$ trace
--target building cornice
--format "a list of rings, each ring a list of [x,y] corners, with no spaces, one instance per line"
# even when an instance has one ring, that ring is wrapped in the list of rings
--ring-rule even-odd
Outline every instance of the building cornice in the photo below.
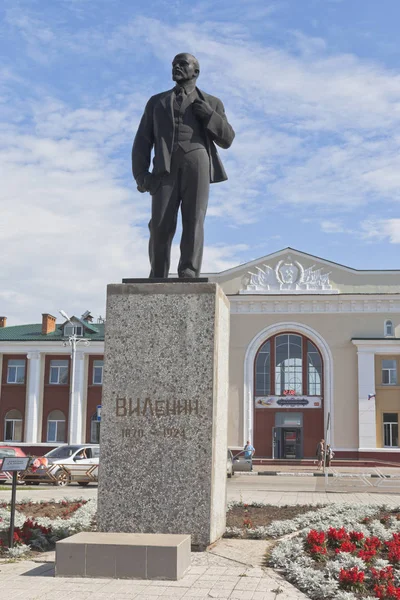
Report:
[[[357,313],[362,314],[381,313],[385,314],[400,313],[400,295],[396,294],[341,294],[334,296],[330,296],[311,294],[297,295],[283,294],[278,296],[274,295],[235,295],[229,296],[231,314],[307,314],[311,313],[322,314],[352,314]]]
[[[3,354],[33,353],[52,354],[71,354],[71,349],[69,345],[64,346],[64,342],[60,341],[56,342],[33,342],[29,343],[25,342],[9,341],[0,341],[0,353]],[[89,345],[82,347],[82,352],[85,354],[104,354],[104,341],[91,341]]]
[[[390,354],[398,354],[400,350],[400,338],[376,339],[357,339],[353,338],[351,341],[357,348],[358,353]]]

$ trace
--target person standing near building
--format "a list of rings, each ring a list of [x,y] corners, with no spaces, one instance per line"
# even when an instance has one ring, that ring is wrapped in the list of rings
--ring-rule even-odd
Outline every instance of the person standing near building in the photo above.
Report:
[[[251,440],[247,440],[246,444],[244,447],[244,455],[246,459],[250,459],[251,465],[251,470],[253,470],[252,458],[253,458],[255,452],[255,448],[252,445],[250,441]]]
[[[325,446],[325,440],[322,438],[318,444],[317,443],[316,454],[318,462],[318,469],[322,468],[324,458]]]
[[[329,467],[331,466],[331,462],[333,458],[334,454],[334,453],[330,445],[328,444],[327,443],[326,450],[326,466]]]

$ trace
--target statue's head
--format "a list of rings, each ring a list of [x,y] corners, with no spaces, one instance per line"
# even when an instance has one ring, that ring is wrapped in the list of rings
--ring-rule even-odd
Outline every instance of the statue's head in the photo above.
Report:
[[[200,72],[200,68],[198,60],[192,55],[187,53],[181,53],[176,55],[172,63],[172,79],[178,83],[183,83],[186,81],[196,80]]]

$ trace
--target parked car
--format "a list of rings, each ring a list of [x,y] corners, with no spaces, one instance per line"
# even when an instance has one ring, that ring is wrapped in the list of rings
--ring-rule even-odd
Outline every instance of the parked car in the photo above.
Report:
[[[236,454],[233,458],[233,472],[244,472],[251,471],[252,469],[252,459],[250,458],[246,458],[245,455],[244,450]]]
[[[53,484],[59,486],[63,486],[75,481],[81,485],[87,485],[92,481],[97,481],[97,477],[99,460],[99,445],[88,445],[62,445],[50,451],[42,457],[37,458],[30,466],[24,475],[24,480],[26,484],[33,485],[38,485],[41,483]]]
[[[26,457],[25,453],[22,449],[18,447],[4,446],[0,446],[0,470],[3,462],[3,458],[8,457]],[[0,482],[11,481],[12,477],[9,473],[0,471]]]
[[[234,475],[233,464],[233,457],[232,453],[228,448],[227,455],[227,477],[230,478]]]

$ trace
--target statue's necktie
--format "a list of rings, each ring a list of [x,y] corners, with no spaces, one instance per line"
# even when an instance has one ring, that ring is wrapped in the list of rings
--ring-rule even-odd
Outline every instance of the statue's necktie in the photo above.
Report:
[[[178,88],[175,93],[176,93],[176,100],[179,107],[182,105],[183,100],[184,92],[183,88]]]

